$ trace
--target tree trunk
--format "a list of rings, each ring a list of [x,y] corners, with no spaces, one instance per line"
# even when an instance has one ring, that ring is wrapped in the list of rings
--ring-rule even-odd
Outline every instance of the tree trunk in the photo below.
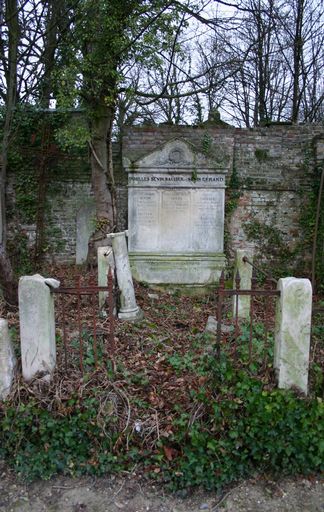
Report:
[[[5,114],[2,145],[2,164],[0,170],[0,200],[1,204],[0,247],[0,282],[5,300],[12,305],[17,304],[18,299],[17,294],[17,285],[12,268],[11,263],[6,250],[7,227],[6,220],[6,184],[8,147],[15,107],[17,102],[17,64],[18,54],[19,32],[18,7],[17,0],[6,0],[6,8],[5,17],[8,28],[8,61],[6,77],[7,87],[6,95]]]
[[[297,8],[295,24],[295,31],[293,47],[293,87],[292,110],[292,114],[291,118],[293,123],[297,123],[298,121],[300,105],[300,81],[301,67],[303,48],[303,44],[302,32],[304,17],[304,0],[298,0],[296,10]]]
[[[44,109],[49,107],[52,90],[52,73],[55,61],[55,52],[57,45],[57,35],[60,6],[60,0],[47,0],[47,9],[46,27],[43,56],[42,60],[44,65],[44,72],[42,80],[40,95],[40,104]]]
[[[10,306],[17,305],[18,301],[18,285],[13,273],[11,264],[3,244],[0,244],[0,277],[1,285],[3,296],[5,300]]]
[[[115,203],[114,198],[115,192],[112,163],[112,144],[111,139],[112,125],[114,117],[114,108],[106,105],[103,99],[96,108],[90,123],[90,128],[91,140],[90,144],[91,154],[92,185],[96,203],[97,229],[104,235],[114,230],[115,226]]]

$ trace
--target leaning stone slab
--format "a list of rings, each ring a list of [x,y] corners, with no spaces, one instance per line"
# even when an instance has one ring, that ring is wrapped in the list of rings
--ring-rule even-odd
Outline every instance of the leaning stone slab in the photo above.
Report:
[[[292,277],[288,277],[279,280],[278,285],[278,290],[280,290],[280,297],[277,303],[276,318],[275,341],[274,365],[277,375],[278,383],[278,387],[286,389],[295,387],[307,395],[308,387],[309,353],[310,347],[311,320],[312,306],[312,287],[309,279],[299,279]]]
[[[10,392],[15,372],[16,366],[16,360],[10,338],[7,319],[0,319],[0,400],[4,400]]]
[[[107,246],[105,247],[98,247],[97,250],[98,274],[98,286],[107,286],[108,282],[108,273],[110,269],[114,270],[115,266],[114,257],[112,247]],[[109,293],[104,291],[99,293],[99,307],[102,308]]]
[[[28,382],[37,376],[42,377],[45,381],[50,379],[55,367],[56,359],[55,325],[54,312],[54,301],[51,289],[59,286],[59,281],[52,279],[46,279],[37,274],[32,276],[25,276],[19,279],[19,306],[20,328],[22,367],[23,378]]]
[[[245,290],[250,290],[251,288],[252,272],[253,268],[249,263],[242,261],[245,256],[249,261],[253,262],[253,253],[252,249],[237,249],[235,257],[234,276],[233,289],[235,289],[235,277],[238,271],[239,272],[240,278],[240,289]],[[233,315],[235,318],[236,312],[236,301],[237,303],[237,313],[239,318],[245,319],[249,319],[250,315],[250,308],[251,296],[233,296]]]

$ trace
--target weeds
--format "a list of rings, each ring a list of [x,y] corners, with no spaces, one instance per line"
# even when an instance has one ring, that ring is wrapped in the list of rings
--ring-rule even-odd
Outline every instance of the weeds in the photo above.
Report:
[[[49,386],[37,380],[28,385],[19,380],[8,401],[0,405],[0,454],[25,478],[48,478],[58,473],[73,475],[87,474],[100,475],[109,472],[131,471],[137,464],[137,470],[166,482],[173,489],[200,484],[207,488],[218,488],[239,478],[260,472],[303,473],[323,470],[324,406],[319,393],[323,385],[321,368],[322,334],[320,321],[315,326],[317,345],[312,363],[312,398],[306,399],[295,393],[275,390],[272,370],[273,339],[261,322],[256,322],[252,331],[252,360],[250,356],[250,324],[240,324],[240,336],[235,345],[232,332],[222,336],[220,359],[215,356],[215,336],[204,333],[207,317],[215,311],[215,300],[211,299],[193,302],[190,298],[164,296],[160,302],[169,300],[172,307],[153,309],[150,302],[143,299],[146,289],[140,289],[138,295],[142,298],[141,307],[146,311],[146,320],[139,325],[120,324],[117,331],[116,352],[113,363],[105,355],[104,339],[98,337],[97,346],[99,363],[96,368],[92,337],[84,331],[82,335],[85,363],[83,376],[79,369],[79,341],[75,335],[69,347],[69,366],[66,372],[62,371],[63,351],[62,341],[58,341],[58,368]]]

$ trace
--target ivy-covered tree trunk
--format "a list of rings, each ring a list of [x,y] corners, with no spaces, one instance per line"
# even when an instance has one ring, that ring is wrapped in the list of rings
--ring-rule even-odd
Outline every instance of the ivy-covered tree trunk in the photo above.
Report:
[[[114,108],[105,105],[105,101],[101,99],[92,115],[90,125],[91,143],[90,141],[91,155],[92,183],[96,204],[96,212],[98,224],[103,227],[108,232],[112,231],[115,226],[114,205],[114,194],[111,149],[111,133],[114,114]]]
[[[106,235],[114,230],[116,226],[115,203],[115,191],[113,173],[112,146],[112,127],[114,119],[114,108],[105,104],[104,98],[102,98],[93,110],[89,119],[91,160],[92,188],[94,193],[96,209],[96,220],[93,234],[90,238],[89,243],[87,261],[90,266],[96,259],[96,248],[103,244],[108,244]]]
[[[6,214],[6,193],[7,171],[7,157],[12,123],[14,114],[14,110],[17,102],[17,65],[18,55],[19,33],[18,7],[17,0],[7,0],[5,4],[5,18],[8,28],[8,62],[6,72],[6,83],[7,85],[2,145],[2,164],[0,167],[0,200],[1,204],[0,233],[0,282],[3,295],[6,301],[13,305],[17,303],[17,285],[10,260],[6,248],[7,231]]]
[[[18,297],[17,293],[18,291],[18,287],[17,280],[15,279],[10,260],[6,251],[3,244],[0,244],[0,277],[1,287],[4,299],[10,306],[17,305],[18,301]]]

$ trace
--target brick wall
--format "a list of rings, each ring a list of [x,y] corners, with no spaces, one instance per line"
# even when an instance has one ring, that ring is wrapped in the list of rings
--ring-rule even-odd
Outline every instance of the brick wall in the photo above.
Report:
[[[252,245],[258,250],[258,241],[249,237],[247,225],[256,223],[273,228],[279,233],[285,246],[292,251],[297,247],[303,235],[300,226],[300,217],[307,204],[314,175],[315,164],[322,165],[324,160],[324,128],[320,126],[275,126],[250,130],[214,126],[207,124],[201,127],[177,126],[162,126],[125,127],[121,146],[114,147],[114,161],[116,178],[118,207],[117,230],[127,229],[127,176],[122,165],[122,157],[135,161],[169,140],[177,138],[184,139],[195,146],[198,151],[207,153],[222,165],[222,159],[230,169],[227,178],[227,196],[230,201],[231,178],[234,174],[239,183],[239,196],[236,200],[235,208],[227,218],[227,251],[230,257],[236,248]],[[76,229],[76,218],[78,210],[85,202],[93,200],[90,179],[90,168],[87,157],[73,161],[57,164],[56,171],[51,177],[47,191],[47,199],[49,207],[47,220],[48,240],[55,261],[73,261],[75,257]],[[15,203],[14,186],[15,176],[9,175],[8,198],[12,207]],[[24,225],[23,228],[32,243],[35,229],[35,225]],[[13,223],[8,225],[14,229]],[[311,255],[301,255],[306,258]]]
[[[227,176],[227,200],[230,200],[231,177],[235,176],[239,183],[239,196],[236,200],[236,207],[226,219],[227,231],[227,253],[231,257],[235,249],[250,246],[254,247],[256,252],[272,251],[272,255],[279,256],[279,240],[285,256],[289,252],[293,255],[295,250],[301,247],[303,233],[300,226],[301,214],[307,206],[314,177],[314,166],[323,163],[324,143],[324,127],[311,125],[300,126],[274,125],[269,127],[254,129],[221,128],[206,124],[202,127],[172,127],[168,126],[130,127],[126,129],[123,141],[123,156],[134,161],[172,138],[183,138],[195,145],[198,151],[206,151],[206,142],[209,142],[207,150],[214,154],[222,153],[230,156],[230,171]],[[261,228],[261,235],[269,237],[268,244],[259,242],[257,232],[253,237],[253,229]],[[294,256],[295,261],[310,259],[310,250],[304,255],[301,248],[299,253]]]

